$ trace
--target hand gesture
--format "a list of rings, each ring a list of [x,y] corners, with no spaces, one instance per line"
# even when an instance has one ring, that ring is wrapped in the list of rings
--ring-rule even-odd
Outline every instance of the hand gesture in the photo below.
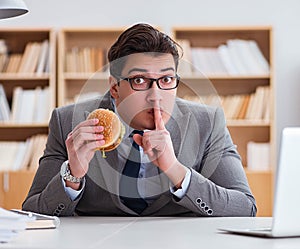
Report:
[[[157,104],[154,110],[154,114],[155,130],[145,132],[143,136],[136,134],[133,137],[136,143],[140,145],[143,149],[145,154],[147,154],[150,160],[156,165],[163,171],[165,172],[177,162],[177,159],[175,155],[171,138],[169,133],[166,129],[161,114],[160,108]]]
[[[105,142],[101,133],[104,129],[103,126],[97,126],[99,119],[90,119],[80,123],[74,128],[72,132],[69,133],[67,138],[65,142],[66,144],[69,162],[70,169],[73,176],[79,177],[83,177],[87,173],[90,160],[93,158],[96,148],[102,146]]]

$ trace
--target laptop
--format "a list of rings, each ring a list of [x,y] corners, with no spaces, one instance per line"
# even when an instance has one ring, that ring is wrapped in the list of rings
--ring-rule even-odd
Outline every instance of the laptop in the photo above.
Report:
[[[300,127],[288,127],[283,129],[280,150],[280,155],[276,178],[275,195],[273,206],[273,218],[271,227],[267,228],[257,228],[253,229],[241,228],[236,229],[234,228],[220,228],[219,230],[231,233],[245,235],[269,237],[295,237],[300,236],[300,214],[299,210],[300,204]]]

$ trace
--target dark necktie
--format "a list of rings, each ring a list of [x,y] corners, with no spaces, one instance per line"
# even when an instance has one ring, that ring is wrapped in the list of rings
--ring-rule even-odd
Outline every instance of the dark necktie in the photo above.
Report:
[[[138,176],[140,168],[140,160],[141,162],[139,147],[137,143],[133,140],[132,146],[127,160],[124,168],[122,174],[120,181],[120,197],[124,204],[131,209],[136,212],[140,214],[147,206],[146,201],[142,198],[140,196],[138,192],[137,183]],[[143,134],[143,131],[134,130],[131,134],[131,138],[135,134]]]

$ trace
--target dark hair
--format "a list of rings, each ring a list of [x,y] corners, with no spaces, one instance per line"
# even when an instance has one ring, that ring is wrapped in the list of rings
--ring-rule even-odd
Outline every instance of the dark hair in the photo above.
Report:
[[[138,53],[153,53],[153,56],[157,56],[161,53],[167,53],[172,54],[175,64],[176,70],[178,66],[179,54],[177,47],[181,48],[178,44],[167,35],[161,32],[150,25],[141,23],[133,26],[129,28],[122,33],[117,40],[111,47],[108,52],[108,58],[110,70],[111,75],[117,78],[121,76],[121,72],[123,68],[126,61],[127,56],[131,54]]]

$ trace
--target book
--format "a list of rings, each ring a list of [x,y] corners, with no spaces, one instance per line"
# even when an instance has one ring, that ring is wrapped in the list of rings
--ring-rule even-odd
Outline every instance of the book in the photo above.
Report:
[[[246,114],[247,110],[249,104],[250,96],[251,95],[247,94],[245,96],[244,94],[243,102],[241,106],[240,110],[237,116],[237,119],[245,119]]]
[[[191,66],[192,58],[192,54],[190,41],[186,39],[178,39],[177,42],[182,48],[183,52],[182,58],[180,59],[178,67],[178,72],[182,74],[188,74],[192,73],[192,64]]]
[[[206,54],[206,49],[201,47],[193,47],[192,49],[191,47],[192,62],[194,70],[195,71],[199,72],[202,74],[207,75],[211,74],[211,69],[210,67],[208,58]]]
[[[43,154],[46,144],[47,138],[47,134],[38,134],[30,137],[25,140],[27,141],[0,141],[0,171],[10,171],[27,170],[36,171],[39,164],[39,159]]]
[[[92,55],[91,48],[89,47],[86,47],[82,48],[82,58],[83,66],[82,71],[85,72],[91,72],[93,71],[92,66]]]
[[[255,108],[255,112],[253,116],[254,119],[257,120],[262,120],[263,118],[263,114],[266,107],[265,108],[265,104],[266,104],[264,100],[265,96],[265,91],[266,87],[262,86],[258,86],[256,89],[255,98],[255,104],[256,102]]]
[[[218,52],[221,60],[225,68],[229,75],[239,75],[239,72],[235,65],[231,56],[230,55],[228,47],[225,45],[223,44],[218,47]]]
[[[237,70],[239,75],[247,75],[248,73],[247,67],[245,64],[245,62],[241,56],[241,49],[238,48],[235,41],[236,40],[230,39],[228,40],[227,41],[227,45],[230,57]]]
[[[253,55],[256,59],[256,60],[260,67],[263,72],[268,73],[269,73],[270,69],[270,67],[269,63],[263,54],[258,45],[256,41],[252,40],[249,40],[248,43],[249,48],[253,54]]]
[[[270,87],[266,87],[265,89],[264,96],[264,105],[265,107],[263,111],[263,117],[262,117],[264,121],[269,122],[270,120],[270,110],[271,104],[272,104],[270,100],[271,98],[271,91]]]
[[[41,43],[35,42],[32,45],[31,50],[32,50],[28,59],[28,61],[26,65],[25,71],[23,72],[28,73],[32,73],[36,72],[37,67],[38,65],[38,61],[40,56],[41,48],[42,47]]]
[[[34,136],[27,138],[25,142],[26,146],[25,153],[22,161],[20,167],[19,165],[20,170],[28,170],[30,161],[31,160],[34,148],[33,149],[34,141],[34,137],[38,135],[34,135]]]
[[[3,72],[3,68],[4,69],[7,62],[8,54],[8,49],[6,43],[7,42],[3,39],[0,39],[0,72]]]
[[[192,49],[191,47],[192,55],[192,61],[195,68],[205,75],[226,75],[228,74],[227,70],[224,65],[220,55],[218,51],[218,48],[210,47],[193,47]]]
[[[48,86],[43,89],[40,88],[42,87],[36,87],[35,89],[36,97],[36,101],[34,107],[33,120],[31,121],[39,123],[48,122],[50,118],[51,111],[50,102],[51,101],[50,96],[50,89]]]
[[[40,74],[45,72],[45,71],[47,60],[49,60],[49,41],[45,39],[41,45],[41,49],[38,60],[36,69],[36,73]]]
[[[19,142],[15,141],[1,141],[0,144],[0,171],[7,171],[12,169],[17,153],[19,146]]]
[[[247,168],[250,170],[257,170],[262,171],[269,170],[270,168],[270,143],[266,143],[249,141],[247,144]]]
[[[233,119],[237,119],[237,117],[243,103],[243,95],[239,94],[235,94],[237,95],[234,95],[232,100],[231,107],[231,114],[230,118]]]
[[[251,93],[249,96],[248,106],[246,111],[245,116],[244,118],[248,120],[252,120],[253,118],[253,116],[256,110],[254,109],[255,105],[255,93]]]
[[[9,73],[16,73],[18,72],[20,63],[22,58],[22,54],[11,54],[8,59],[8,61],[6,67],[4,68],[4,72]]]
[[[53,229],[58,228],[60,224],[60,220],[57,216],[53,216],[47,215],[42,214],[29,211],[26,211],[18,209],[11,209],[11,211],[20,215],[27,217],[29,217],[30,218],[26,220],[26,228],[27,230],[40,229]]]
[[[48,86],[43,89],[39,86],[34,89],[24,89],[20,87],[15,87],[13,91],[12,106],[11,117],[11,121],[18,123],[35,123],[35,122],[39,123],[48,122],[51,114],[50,99],[50,89]]]
[[[19,111],[17,113],[19,114],[16,121],[20,123],[32,123],[33,121],[34,114],[36,103],[37,96],[36,94],[36,90],[32,89],[23,89],[22,93],[20,98],[21,104]]]
[[[0,121],[9,121],[10,117],[10,109],[6,94],[5,90],[2,84],[0,84],[0,110],[1,116]]]
[[[18,142],[18,147],[16,152],[15,155],[13,162],[9,170],[13,171],[17,171],[21,169],[22,163],[25,157],[27,148],[29,142],[28,140],[24,142]]]
[[[232,39],[227,41],[228,45],[232,47],[236,52],[238,54],[239,64],[241,64],[243,68],[243,73],[246,74],[251,75],[255,75],[264,74],[264,73],[261,69],[248,45],[249,44],[248,40],[234,39]]]
[[[66,53],[66,62],[65,69],[66,67],[66,72],[78,72],[79,70],[78,53],[79,50],[78,47],[72,47],[70,51]]]
[[[39,160],[40,158],[43,154],[46,147],[47,137],[47,135],[43,134],[38,134],[32,137],[33,140],[34,138],[32,147],[33,147],[32,151],[32,155],[29,162],[29,167],[28,169],[32,171],[36,171],[39,165]]]
[[[5,69],[8,62],[9,56],[6,54],[0,54],[0,72],[4,72],[4,68]]]
[[[98,48],[95,50],[94,65],[95,63],[94,68],[95,73],[97,71],[103,71],[105,56],[105,54],[103,50],[104,49]]]
[[[28,63],[30,63],[29,59],[31,56],[33,43],[31,42],[30,42],[26,44],[19,66],[18,71],[19,73],[23,73],[27,71],[26,70]]]
[[[16,122],[18,121],[19,114],[21,106],[21,97],[23,93],[23,91],[22,87],[18,86],[15,86],[13,90],[12,104],[11,111],[11,121]]]

